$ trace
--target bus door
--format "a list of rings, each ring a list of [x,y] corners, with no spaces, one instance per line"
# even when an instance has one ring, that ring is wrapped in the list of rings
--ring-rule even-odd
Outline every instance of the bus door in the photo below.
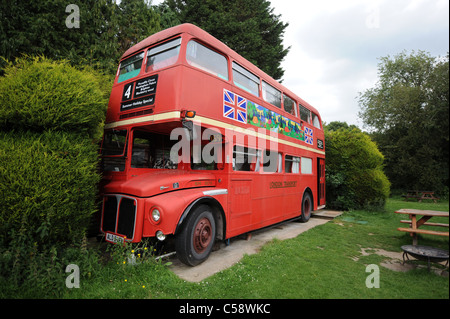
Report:
[[[242,178],[231,178],[230,183],[228,201],[229,201],[228,205],[230,214],[230,218],[228,223],[230,231],[236,231],[240,230],[244,231],[245,228],[251,225],[252,219],[252,201],[251,197],[252,179]]]
[[[229,189],[228,204],[230,214],[229,227],[230,231],[246,231],[246,228],[250,227],[252,223],[252,212],[253,208],[252,195],[252,185],[254,182],[255,172],[259,167],[259,154],[257,150],[243,146],[235,145],[233,148],[233,158]]]
[[[325,159],[319,157],[318,162],[318,167],[317,171],[318,181],[318,206],[321,206],[325,205]]]

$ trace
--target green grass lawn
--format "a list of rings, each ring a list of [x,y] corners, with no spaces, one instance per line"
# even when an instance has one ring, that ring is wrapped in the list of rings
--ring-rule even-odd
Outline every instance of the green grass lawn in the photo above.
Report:
[[[431,298],[436,299],[449,298],[449,279],[422,268],[413,269],[407,272],[398,272],[379,266],[385,258],[374,253],[362,257],[361,248],[380,248],[390,251],[401,252],[400,246],[413,243],[409,234],[397,231],[397,227],[403,226],[398,222],[406,217],[393,212],[401,208],[412,208],[448,211],[449,207],[448,202],[435,203],[424,203],[406,202],[400,199],[389,199],[384,212],[373,212],[359,211],[345,212],[342,216],[288,240],[274,240],[264,246],[258,254],[245,256],[239,263],[198,283],[186,282],[171,272],[164,261],[155,262],[148,260],[137,266],[130,265],[119,258],[92,274],[87,279],[81,278],[80,289],[66,289],[62,297],[69,298],[228,298],[236,299],[247,298],[277,299],[282,298],[333,298],[342,299],[377,298],[390,299]],[[448,237],[423,235],[419,237],[419,244],[448,249]],[[366,279],[371,273],[365,271],[368,264],[378,265],[380,288],[366,288]]]

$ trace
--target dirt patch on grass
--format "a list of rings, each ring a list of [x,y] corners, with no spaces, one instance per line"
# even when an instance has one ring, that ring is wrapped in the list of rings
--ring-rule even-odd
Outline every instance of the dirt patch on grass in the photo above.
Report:
[[[413,269],[422,268],[427,268],[427,263],[417,263],[414,258],[410,258],[410,262],[403,262],[403,252],[397,252],[387,251],[383,249],[373,248],[365,248],[361,247],[360,254],[362,255],[352,257],[352,260],[358,261],[361,256],[368,256],[372,254],[376,254],[380,256],[387,257],[379,265],[394,271],[405,272],[409,271]],[[441,276],[448,277],[449,275],[448,268],[444,269],[432,262],[430,270]],[[440,265],[445,267],[445,262],[441,262]]]

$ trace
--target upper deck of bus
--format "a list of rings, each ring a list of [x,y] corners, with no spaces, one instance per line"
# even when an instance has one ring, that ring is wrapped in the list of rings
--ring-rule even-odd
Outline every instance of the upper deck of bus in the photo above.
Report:
[[[189,109],[196,110],[198,118],[205,118],[228,123],[235,126],[247,127],[247,119],[245,123],[224,117],[223,102],[225,91],[229,91],[248,100],[257,108],[259,113],[266,111],[286,121],[290,121],[292,126],[309,127],[319,133],[314,136],[323,138],[322,123],[319,112],[313,107],[220,41],[200,28],[191,24],[183,24],[162,31],[150,36],[126,51],[123,55],[115,79],[109,103],[106,121],[106,128],[122,126],[160,119],[180,118],[179,111]],[[207,70],[187,59],[188,50],[194,50],[187,45],[193,41],[207,49],[218,54],[227,62],[223,74],[218,74]],[[248,72],[258,86],[257,91],[252,93],[247,89],[236,84],[233,72],[238,68],[240,72]],[[172,50],[177,47],[177,55],[170,62],[156,67],[149,65],[152,55]],[[280,93],[280,105],[270,104],[263,95],[263,86],[274,88]],[[136,69],[126,76],[120,76],[124,67],[124,62],[132,62],[138,60]],[[284,109],[285,105],[285,95],[295,102],[295,112],[288,112]],[[311,112],[307,120],[301,118],[301,106]],[[314,115],[317,122],[312,121]],[[323,146],[318,148],[323,150]]]

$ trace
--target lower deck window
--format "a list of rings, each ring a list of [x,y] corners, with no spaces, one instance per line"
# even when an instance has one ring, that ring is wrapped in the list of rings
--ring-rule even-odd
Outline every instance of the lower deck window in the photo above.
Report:
[[[309,158],[302,157],[301,160],[301,173],[304,174],[312,174],[312,160],[313,159]]]
[[[202,137],[201,144],[194,147],[193,142],[191,142],[191,157],[190,161],[191,165],[191,169],[196,170],[220,170],[224,168],[224,145],[223,141],[225,140],[224,136],[218,131],[211,129],[203,129],[201,135]]]
[[[274,173],[277,172],[281,173],[282,171],[282,165],[281,154],[277,152],[268,150],[265,150],[263,154],[263,171],[266,172],[270,172]]]
[[[285,157],[285,172],[288,173],[299,173],[300,169],[300,158],[298,157],[287,155]]]
[[[133,136],[133,145],[131,163],[131,167],[136,168],[145,168],[168,169],[177,169],[177,163],[172,162],[170,156],[170,151],[172,147],[177,141],[171,140],[169,135],[150,132],[141,131],[135,130]]]
[[[236,145],[233,149],[233,171],[259,171],[260,161],[260,152],[254,149]]]

